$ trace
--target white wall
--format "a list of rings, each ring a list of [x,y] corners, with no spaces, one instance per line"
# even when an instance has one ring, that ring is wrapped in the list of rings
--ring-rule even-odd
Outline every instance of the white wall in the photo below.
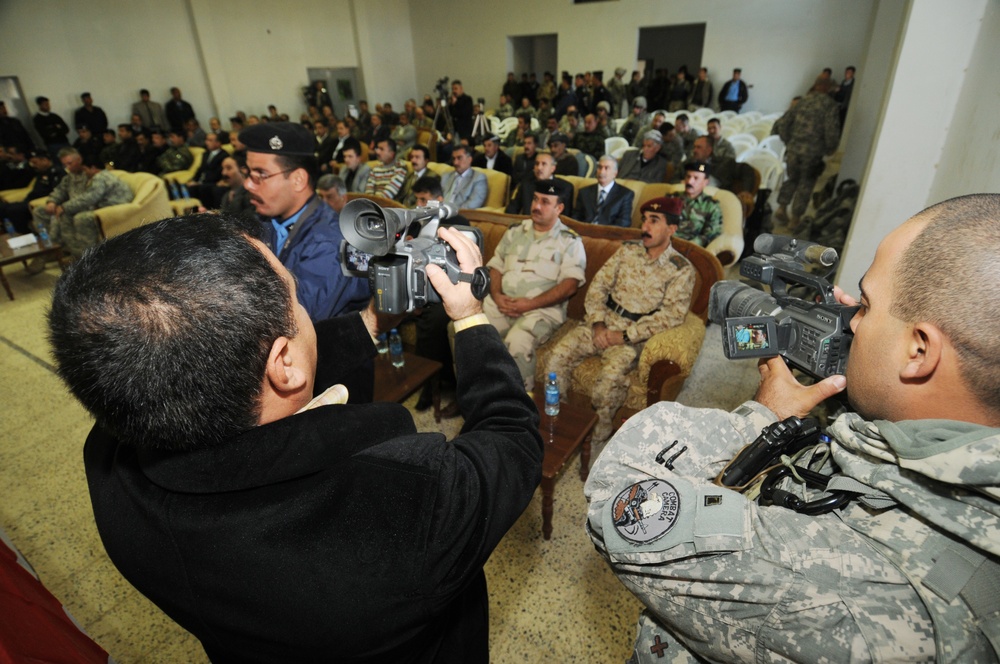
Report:
[[[295,119],[305,108],[300,89],[308,84],[307,67],[363,67],[366,92],[374,98],[398,104],[416,92],[408,0],[290,0],[277,4],[271,0],[94,0],[83,3],[67,0],[5,1],[0,2],[0,74],[18,76],[26,97],[49,96],[54,110],[72,124],[72,112],[80,105],[79,92],[89,90],[114,124],[126,121],[140,88],[148,88],[154,101],[166,101],[171,86],[178,85],[204,125],[211,115],[230,116],[237,110],[259,115],[272,103]],[[352,4],[358,5],[357,29],[352,14]]]
[[[962,194],[989,192],[1000,193],[1000,121],[997,116],[1000,105],[1000,78],[997,73],[997,67],[1000,62],[1000,3],[991,0],[986,5],[978,37],[950,123],[948,136],[927,201],[928,205]]]
[[[640,27],[707,23],[702,64],[708,67],[717,91],[734,67],[743,67],[744,80],[754,85],[746,110],[784,110],[792,96],[804,93],[823,67],[828,66],[839,72],[862,59],[874,5],[866,0],[753,0],[716,0],[710,3],[691,0],[640,0],[572,5],[566,0],[503,0],[502,10],[492,3],[472,3],[467,0],[410,0],[417,79],[419,90],[428,92],[439,77],[461,78],[469,95],[495,101],[505,78],[507,36],[558,33],[558,69],[572,72],[601,69],[609,76],[618,65],[634,70]],[[673,71],[682,63],[667,63]]]

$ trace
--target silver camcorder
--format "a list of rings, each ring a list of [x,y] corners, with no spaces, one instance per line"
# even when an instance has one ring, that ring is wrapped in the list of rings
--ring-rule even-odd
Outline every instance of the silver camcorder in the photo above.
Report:
[[[835,299],[833,286],[828,279],[835,270],[839,259],[836,250],[810,242],[786,236],[761,234],[754,243],[755,254],[743,260],[740,266],[741,276],[770,287],[770,294],[750,285],[737,281],[719,281],[712,286],[709,303],[709,319],[722,327],[725,356],[730,359],[782,356],[789,364],[818,379],[845,372],[853,334],[849,324],[859,307],[842,305]],[[803,299],[787,293],[789,285],[804,287],[815,295],[812,300]],[[810,266],[818,272],[806,271]]]
[[[358,198],[347,203],[340,214],[340,227],[345,239],[341,247],[341,268],[346,275],[368,278],[378,311],[393,314],[407,313],[427,304],[442,302],[426,276],[426,265],[435,264],[441,267],[453,283],[463,281],[471,284],[473,295],[481,300],[488,294],[490,283],[489,271],[484,267],[479,267],[471,274],[461,272],[454,249],[436,236],[440,221],[454,216],[457,212],[452,205],[435,203],[412,210],[381,207],[373,201]],[[481,253],[483,249],[482,231],[470,226],[450,226],[476,242]]]

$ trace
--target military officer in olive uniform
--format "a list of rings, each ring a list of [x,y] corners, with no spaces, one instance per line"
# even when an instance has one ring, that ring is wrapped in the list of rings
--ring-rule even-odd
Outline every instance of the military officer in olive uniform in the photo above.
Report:
[[[547,340],[566,320],[567,301],[585,282],[586,256],[581,238],[558,219],[564,208],[563,199],[571,196],[572,185],[561,179],[537,183],[531,206],[531,219],[509,228],[501,239],[488,266],[491,273],[491,292],[484,301],[483,309],[492,324],[498,329],[518,367],[527,389],[533,389],[536,358],[535,349]]]
[[[571,373],[587,357],[601,355],[602,371],[592,390],[592,404],[600,419],[593,432],[593,442],[605,441],[612,432],[614,415],[624,402],[628,388],[625,376],[633,369],[646,341],[656,334],[681,324],[689,308],[695,280],[695,271],[691,264],[672,247],[671,238],[678,226],[683,206],[679,198],[660,198],[647,201],[641,208],[643,218],[641,242],[627,242],[601,267],[587,293],[585,321],[559,341],[548,359],[547,371],[556,373],[563,393],[571,387]]]

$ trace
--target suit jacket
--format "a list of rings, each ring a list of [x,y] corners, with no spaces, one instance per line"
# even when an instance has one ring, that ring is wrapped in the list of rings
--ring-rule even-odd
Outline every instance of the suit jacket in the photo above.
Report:
[[[145,102],[133,102],[132,109],[132,114],[138,114],[144,127],[149,128],[156,127],[167,131],[170,127],[162,106],[158,103],[153,101]]]
[[[366,189],[367,181],[370,171],[370,167],[366,164],[362,163],[358,167],[353,179],[348,186],[348,192],[355,193],[364,193]],[[339,173],[347,184],[350,173],[347,169],[344,169]]]
[[[643,164],[641,158],[641,151],[635,150],[628,150],[622,157],[619,168],[619,178],[640,180],[649,183],[663,183],[666,175],[668,160],[662,153],[658,153],[649,163]]]
[[[573,215],[576,220],[602,225],[615,225],[623,227],[630,227],[634,194],[633,190],[616,183],[612,187],[599,214],[597,204],[599,184],[594,184],[580,189],[577,195],[577,200]]]
[[[330,171],[329,162],[332,161],[337,142],[328,134],[323,140],[316,144],[316,155],[320,169],[324,173]]]
[[[510,157],[501,148],[497,153],[493,169],[511,176],[513,169],[513,163]],[[485,154],[477,152],[473,159],[472,166],[487,169],[487,159]]]
[[[109,556],[126,578],[177,622],[198,637],[212,662],[420,661],[488,663],[488,601],[483,566],[497,544],[527,506],[540,479],[544,448],[538,432],[538,414],[497,331],[485,324],[455,334],[456,370],[463,389],[457,398],[466,420],[464,433],[449,442],[439,433],[418,433],[407,410],[399,404],[370,403],[374,346],[357,314],[317,324],[318,391],[337,382],[347,384],[353,403],[318,407],[249,430],[216,447],[175,452],[144,449],[139,441],[120,441],[97,425],[85,445],[85,464],[97,525]],[[367,378],[367,392],[356,384]]]
[[[460,208],[479,208],[485,204],[488,194],[488,183],[485,175],[470,168],[467,173],[471,174],[471,179],[467,174],[458,185],[456,191],[451,191],[457,176],[457,170],[445,174],[442,179],[442,187],[445,199]]]
[[[220,148],[217,153],[213,157],[209,158],[209,153],[206,152],[201,164],[195,174],[193,179],[200,183],[214,185],[222,179],[222,163],[229,154]]]

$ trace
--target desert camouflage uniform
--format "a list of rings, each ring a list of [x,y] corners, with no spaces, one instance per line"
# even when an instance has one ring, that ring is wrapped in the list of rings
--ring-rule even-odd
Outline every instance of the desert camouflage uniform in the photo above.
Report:
[[[100,171],[89,180],[85,172],[79,175],[67,174],[48,198],[63,207],[63,215],[50,215],[41,206],[34,211],[35,221],[41,220],[46,226],[52,240],[63,245],[65,253],[77,257],[86,249],[99,243],[100,235],[94,211],[99,208],[130,202],[134,195],[130,187],[118,177],[107,171]]]
[[[695,276],[695,272],[690,263],[670,246],[656,260],[650,260],[641,242],[626,242],[599,270],[587,292],[585,321],[561,338],[549,357],[547,371],[557,373],[562,394],[569,390],[571,373],[587,356],[602,355],[601,373],[592,389],[592,404],[600,418],[592,437],[597,442],[607,439],[611,434],[614,415],[624,402],[628,389],[625,377],[634,366],[648,339],[656,334],[681,324],[690,305]],[[598,323],[604,323],[610,331],[627,331],[630,342],[601,350],[594,346],[592,328]],[[611,310],[606,304],[609,294],[621,308],[634,313],[647,313],[636,322]]]
[[[511,226],[501,239],[487,266],[502,273],[502,292],[509,297],[534,297],[552,288],[564,280],[575,279],[581,287],[585,282],[586,257],[582,240],[577,234],[558,220],[549,232],[537,237],[529,218],[517,226]],[[531,311],[515,319],[502,314],[490,295],[484,301],[483,309],[492,324],[498,329],[517,365],[528,390],[533,387],[536,357],[534,350],[547,340],[566,319],[566,302]]]
[[[838,470],[830,488],[846,489],[860,497],[840,510],[812,517],[777,506],[762,506],[711,482],[734,455],[776,417],[766,407],[749,401],[732,413],[661,403],[628,420],[597,460],[584,490],[590,502],[587,530],[621,581],[648,607],[641,614],[633,662],[739,661],[744,662],[997,662],[1000,643],[1000,507],[1000,429],[944,420],[871,423],[852,413],[839,417],[829,429],[831,456],[823,462],[824,475]],[[778,486],[805,500],[816,499],[820,494],[788,478]]]
[[[503,120],[514,116],[514,111],[513,107],[510,103],[506,103],[502,105],[498,105],[495,114],[498,119]]]
[[[734,146],[726,139],[721,136],[716,142],[713,148],[713,157],[717,160],[721,160],[728,159],[735,160],[737,156]]]
[[[676,232],[677,236],[703,247],[708,246],[722,231],[722,216],[719,203],[704,192],[695,198],[682,197],[684,208],[681,221]]]
[[[779,191],[778,201],[781,206],[791,205],[791,215],[799,218],[806,210],[816,181],[824,169],[823,156],[834,152],[839,142],[840,134],[839,106],[829,95],[815,92],[807,95],[775,123],[771,132],[780,136],[785,145],[786,178]]]

